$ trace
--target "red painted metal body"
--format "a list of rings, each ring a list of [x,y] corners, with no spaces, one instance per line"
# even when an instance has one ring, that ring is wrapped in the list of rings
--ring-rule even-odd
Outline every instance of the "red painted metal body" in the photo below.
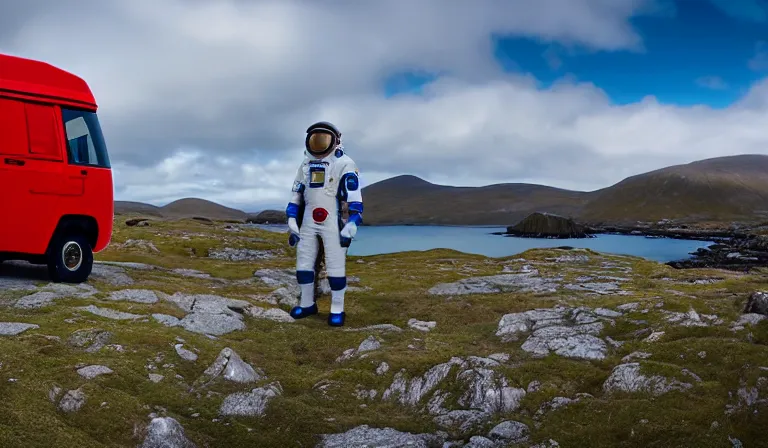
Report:
[[[93,252],[98,252],[107,247],[111,238],[114,214],[112,173],[107,151],[96,114],[97,104],[87,83],[79,77],[44,62],[0,54],[0,253],[44,255],[58,226],[69,220],[87,224]]]

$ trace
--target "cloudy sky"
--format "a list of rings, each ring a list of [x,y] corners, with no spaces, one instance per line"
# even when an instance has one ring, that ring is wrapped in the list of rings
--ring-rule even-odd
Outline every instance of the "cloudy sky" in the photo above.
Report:
[[[74,0],[7,0],[0,2],[0,52],[47,61],[86,78],[95,93],[113,164],[117,199],[142,201],[160,205],[182,197],[201,197],[249,211],[284,207],[302,154],[305,128],[314,121],[329,120],[341,128],[348,154],[359,164],[363,186],[399,174],[413,174],[435,183],[475,186],[506,182],[541,183],[570,189],[591,190],[608,186],[629,175],[704,158],[745,153],[768,153],[768,0]]]

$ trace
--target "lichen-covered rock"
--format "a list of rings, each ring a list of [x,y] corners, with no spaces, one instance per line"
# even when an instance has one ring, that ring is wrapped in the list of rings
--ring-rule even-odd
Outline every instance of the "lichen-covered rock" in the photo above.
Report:
[[[686,391],[693,386],[688,383],[684,383],[674,379],[669,379],[659,375],[647,376],[641,373],[641,367],[639,363],[627,363],[616,366],[612,371],[609,377],[603,385],[603,389],[606,393],[619,392],[635,393],[640,392],[650,393],[653,395],[661,395],[674,390],[679,391]]]
[[[127,301],[145,304],[152,304],[157,302],[158,298],[155,292],[151,290],[141,289],[128,289],[124,290],[113,291],[107,298],[108,300],[117,301]]]
[[[87,305],[89,306],[79,307],[77,309],[83,310],[98,316],[115,320],[131,320],[140,319],[146,316],[136,314],[123,312],[107,308],[98,307],[94,305]]]
[[[270,308],[266,309],[258,306],[252,306],[247,309],[247,314],[252,317],[262,319],[285,323],[292,323],[296,321],[289,313],[279,308]]]
[[[258,250],[243,248],[234,248],[227,247],[220,249],[212,249],[208,251],[208,257],[210,258],[235,262],[265,260],[274,258],[275,254],[271,251],[265,250]]]
[[[113,336],[111,332],[96,328],[77,330],[71,334],[67,341],[68,344],[74,347],[85,348],[85,351],[90,353],[98,351],[108,343]]]
[[[133,279],[127,274],[124,268],[119,266],[108,264],[101,262],[94,262],[90,276],[91,279],[103,282],[113,286],[129,286],[134,283]],[[129,263],[126,267],[133,267]]]
[[[416,434],[398,431],[392,428],[373,428],[367,425],[362,425],[345,432],[337,434],[323,434],[317,448],[393,448],[398,447],[421,448],[432,448],[441,447],[447,438],[446,434],[442,433],[432,434]]]
[[[89,366],[83,367],[77,370],[77,373],[82,377],[86,379],[93,379],[100,375],[109,374],[113,373],[113,370],[108,367],[101,365],[91,365]]]
[[[69,413],[78,411],[86,402],[86,397],[84,392],[80,389],[76,389],[74,390],[70,390],[64,395],[60,401],[58,406],[61,411]]]
[[[528,426],[523,423],[515,421],[504,421],[495,426],[489,433],[488,436],[491,439],[508,443],[520,443],[527,441],[530,431]]]
[[[607,350],[607,344],[599,336],[603,328],[603,322],[606,318],[585,307],[573,308],[556,307],[551,309],[537,309],[524,312],[504,315],[498,325],[496,335],[506,342],[517,340],[521,335],[531,333],[522,345],[522,349],[536,356],[545,356],[552,352],[564,357],[601,360],[605,358]]]
[[[270,401],[276,397],[282,395],[283,389],[279,382],[274,382],[260,388],[256,388],[249,392],[239,392],[226,396],[219,409],[219,414],[223,416],[263,416],[266,412],[267,407]]]
[[[178,324],[188,331],[198,333],[218,336],[232,332],[245,329],[242,315],[251,304],[242,300],[231,299],[220,296],[208,294],[195,294],[189,295],[181,293],[177,293],[170,296],[163,295],[164,299],[173,303],[188,314]]]
[[[437,324],[435,321],[422,321],[412,318],[407,323],[409,327],[422,332],[428,332],[435,328]]]
[[[184,348],[182,343],[177,343],[179,344],[175,344],[175,350],[180,357],[185,360],[194,362],[198,359],[198,355],[191,351]]]
[[[158,417],[152,419],[148,427],[146,436],[140,448],[196,448],[196,445],[186,437],[184,429],[179,422],[170,417]]]
[[[745,306],[744,313],[752,313],[759,314],[764,316],[768,316],[768,293],[759,291],[753,293],[749,298]]]
[[[528,273],[503,274],[481,277],[473,277],[464,279],[451,283],[441,283],[429,289],[429,294],[436,295],[490,294],[508,292],[531,292],[535,293],[554,292],[557,290],[558,280],[541,277],[540,277],[536,271]]]

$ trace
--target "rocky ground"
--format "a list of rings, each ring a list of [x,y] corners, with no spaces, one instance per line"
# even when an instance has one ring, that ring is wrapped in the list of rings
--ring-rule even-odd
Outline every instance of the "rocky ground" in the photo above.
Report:
[[[513,257],[492,259],[445,250],[349,258],[348,321],[342,329],[327,326],[328,297],[319,299],[321,315],[296,322],[286,312],[298,300],[293,267],[295,253],[282,234],[232,225],[187,220],[128,227],[117,220],[112,246],[100,255],[89,282],[78,285],[50,284],[43,268],[8,261],[0,266],[0,442],[2,447],[357,447],[628,447],[632,446],[751,447],[764,445],[764,429],[768,421],[768,305],[766,273],[758,268],[748,273],[709,269],[678,269],[637,258],[606,255],[584,250],[531,250]]]

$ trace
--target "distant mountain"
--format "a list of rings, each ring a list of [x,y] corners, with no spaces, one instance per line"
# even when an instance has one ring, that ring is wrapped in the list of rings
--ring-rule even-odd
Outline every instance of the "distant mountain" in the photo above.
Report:
[[[163,216],[160,207],[149,204],[139,202],[127,201],[114,201],[114,210],[115,214],[139,214],[155,216]]]
[[[203,217],[211,219],[224,220],[237,220],[244,221],[248,218],[248,214],[243,211],[221,205],[211,201],[195,198],[185,198],[170,203],[162,207],[152,205],[139,202],[125,201],[115,201],[115,214],[136,214],[149,216],[175,218],[188,217]]]
[[[768,218],[768,155],[739,155],[707,159],[686,164],[673,166],[630,177],[610,187],[590,193],[590,200],[579,213],[580,219],[592,222],[613,222],[662,219],[667,218],[695,221],[760,221]]]
[[[365,206],[364,219],[365,223],[373,225],[413,224],[466,225],[496,225],[505,226],[517,222],[533,212],[544,211],[567,216],[573,215],[586,203],[588,195],[582,192],[573,191],[538,185],[518,183],[492,185],[481,187],[458,187],[435,185],[414,176],[406,175],[385,180],[365,187],[362,191]]]
[[[538,185],[509,183],[478,187],[452,187],[432,184],[414,176],[398,176],[371,185],[363,189],[365,208],[365,223],[373,225],[412,224],[487,225],[512,225],[534,212],[548,212],[594,224],[625,224],[640,221],[654,221],[666,218],[695,222],[708,221],[763,221],[768,219],[768,155],[739,155],[702,160],[682,165],[677,165],[630,177],[612,186],[592,192],[571,191]]]
[[[192,217],[196,216],[224,220],[240,220],[244,221],[248,218],[248,214],[243,211],[221,205],[211,201],[195,198],[184,198],[170,203],[160,208],[164,216],[181,217]]]
[[[626,178],[613,186],[590,192],[573,191],[533,184],[510,183],[476,187],[459,187],[436,185],[411,175],[397,176],[365,187],[362,192],[365,206],[364,223],[370,225],[421,224],[510,226],[535,212],[556,214],[590,224],[630,224],[640,221],[656,221],[666,218],[692,222],[714,221],[725,222],[731,221],[752,222],[768,220],[768,155],[739,155],[701,160],[687,164],[673,166]],[[284,219],[284,211],[268,211],[261,217],[201,199],[185,198],[161,207],[135,202],[115,201],[115,213],[135,213],[153,216],[182,217],[200,216],[215,219],[244,221],[250,218],[256,222],[269,215],[269,220]]]

